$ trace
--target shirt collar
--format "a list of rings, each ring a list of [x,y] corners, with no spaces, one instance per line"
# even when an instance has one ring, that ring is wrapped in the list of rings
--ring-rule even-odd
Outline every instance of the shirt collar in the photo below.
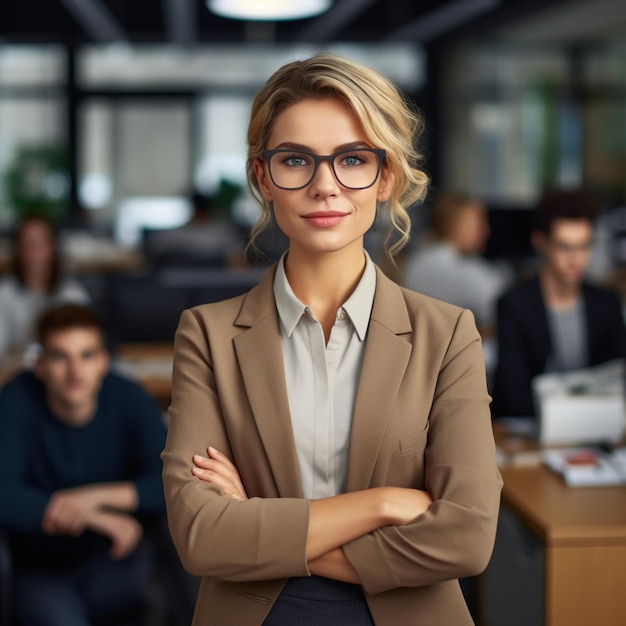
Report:
[[[346,301],[341,307],[349,317],[356,331],[360,341],[364,341],[366,336],[372,309],[376,285],[376,275],[375,266],[367,252],[365,250],[366,265],[362,276],[355,289]],[[287,253],[283,253],[278,263],[273,286],[274,295],[280,320],[288,336],[292,335],[300,319],[307,311],[308,307],[298,300],[287,279],[284,266],[284,261]]]

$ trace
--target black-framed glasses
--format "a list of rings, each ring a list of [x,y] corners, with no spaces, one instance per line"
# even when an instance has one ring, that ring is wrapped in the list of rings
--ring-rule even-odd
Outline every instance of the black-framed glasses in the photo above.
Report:
[[[360,148],[342,150],[330,155],[317,155],[308,151],[281,148],[273,150],[266,150],[261,153],[267,163],[271,179],[275,186],[285,190],[297,190],[306,187],[314,178],[321,162],[328,162],[336,179],[343,187],[353,190],[359,190],[371,187],[378,179],[386,153],[384,149]]]

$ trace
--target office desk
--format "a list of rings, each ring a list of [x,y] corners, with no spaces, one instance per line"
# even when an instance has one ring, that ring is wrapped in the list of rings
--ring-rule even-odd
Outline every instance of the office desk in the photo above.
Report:
[[[501,513],[493,558],[482,580],[482,605],[484,626],[533,626],[541,624],[548,626],[623,626],[626,622],[626,487],[606,487],[578,488],[567,487],[560,478],[541,465],[501,469],[504,482]]]

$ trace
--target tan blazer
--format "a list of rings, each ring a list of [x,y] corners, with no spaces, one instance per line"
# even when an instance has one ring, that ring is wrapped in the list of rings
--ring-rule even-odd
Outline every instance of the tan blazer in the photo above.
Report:
[[[493,547],[502,483],[496,464],[481,342],[470,312],[398,287],[377,268],[377,285],[353,417],[347,476],[347,491],[389,485],[427,489],[435,500],[429,511],[403,527],[384,527],[344,546],[345,555],[359,574],[376,626],[460,626],[472,623],[456,578],[479,574],[487,565]],[[303,497],[287,397],[278,317],[274,301],[272,269],[259,285],[241,297],[184,311],[176,336],[172,402],[168,438],[163,454],[165,491],[171,532],[183,564],[192,574],[203,576],[192,626],[260,626],[288,577],[308,575],[305,553],[309,503]],[[209,444],[226,453],[236,464],[250,499],[238,502],[191,475],[192,454],[203,454]]]

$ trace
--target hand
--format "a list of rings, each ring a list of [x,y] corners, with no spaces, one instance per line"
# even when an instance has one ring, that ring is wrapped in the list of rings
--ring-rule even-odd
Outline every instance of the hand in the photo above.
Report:
[[[64,534],[74,536],[80,535],[85,529],[91,514],[96,510],[98,505],[85,489],[81,488],[60,490],[53,493],[44,512],[41,524],[44,533],[52,535]]]
[[[239,475],[237,468],[224,454],[209,446],[207,450],[208,457],[204,457],[200,455],[194,455],[193,460],[194,466],[192,469],[192,474],[202,480],[221,488],[224,494],[228,495],[237,500],[247,500],[248,497]]]
[[[139,522],[132,516],[125,514],[102,511],[95,515],[88,525],[90,529],[109,538],[112,543],[110,554],[113,559],[123,559],[132,553],[140,541],[143,534],[143,529]]]
[[[42,530],[48,534],[63,534],[78,536],[83,532],[92,516],[105,508],[128,511],[135,510],[137,503],[136,487],[129,481],[119,481],[121,482],[89,484],[77,487],[60,490],[52,494],[42,519]]]

